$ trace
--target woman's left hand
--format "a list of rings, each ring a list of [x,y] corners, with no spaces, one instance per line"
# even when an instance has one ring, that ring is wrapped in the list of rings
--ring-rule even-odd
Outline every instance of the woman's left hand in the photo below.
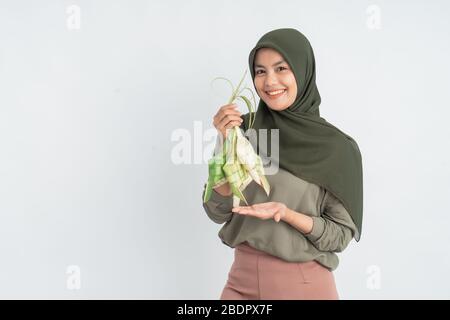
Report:
[[[287,212],[287,208],[285,204],[278,202],[267,202],[265,203],[260,203],[249,206],[239,206],[232,209],[232,212],[240,214],[254,216],[261,219],[265,220],[271,218],[278,222],[284,218]]]

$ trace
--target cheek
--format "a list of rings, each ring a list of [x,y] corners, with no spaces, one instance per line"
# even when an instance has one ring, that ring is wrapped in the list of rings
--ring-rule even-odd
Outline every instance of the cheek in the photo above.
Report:
[[[297,87],[296,83],[293,83],[290,87],[291,91],[291,95],[295,97],[297,94]]]
[[[259,79],[256,78],[254,81],[254,84],[258,92],[258,93],[263,91],[264,86],[264,82]]]
[[[291,91],[291,94],[295,96],[297,95],[297,89],[298,91],[297,84],[295,78],[291,77],[290,77],[287,82]]]

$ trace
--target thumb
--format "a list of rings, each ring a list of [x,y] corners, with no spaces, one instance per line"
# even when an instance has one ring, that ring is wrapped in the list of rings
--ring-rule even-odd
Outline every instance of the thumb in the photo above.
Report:
[[[280,220],[280,214],[278,213],[277,212],[274,216],[274,220],[278,223]]]

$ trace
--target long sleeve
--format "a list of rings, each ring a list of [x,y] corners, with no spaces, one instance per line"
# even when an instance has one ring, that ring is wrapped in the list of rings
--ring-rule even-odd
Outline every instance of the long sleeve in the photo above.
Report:
[[[325,189],[325,194],[322,200],[321,207],[321,216],[312,216],[313,222],[313,227],[311,232],[305,235],[319,251],[340,252],[344,250],[352,239],[356,231],[356,227],[349,213],[342,204],[332,193]]]
[[[210,198],[207,202],[203,204],[204,209],[210,219],[214,222],[218,224],[222,224],[228,221],[232,218],[233,212],[232,213],[233,197],[231,196],[223,196],[221,195],[213,189]],[[204,189],[202,196],[202,202],[206,191],[206,183]]]

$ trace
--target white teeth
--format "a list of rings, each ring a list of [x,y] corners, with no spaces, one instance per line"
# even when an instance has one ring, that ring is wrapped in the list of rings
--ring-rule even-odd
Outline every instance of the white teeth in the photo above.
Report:
[[[285,91],[285,89],[276,91],[268,92],[266,92],[270,95],[275,95],[281,93]]]

